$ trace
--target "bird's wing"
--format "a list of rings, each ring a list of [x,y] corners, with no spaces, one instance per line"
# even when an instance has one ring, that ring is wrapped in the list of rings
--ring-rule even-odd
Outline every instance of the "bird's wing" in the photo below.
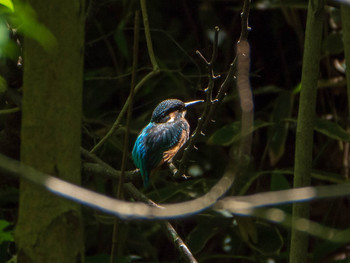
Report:
[[[148,139],[149,150],[150,154],[148,156],[150,157],[148,161],[153,167],[158,165],[162,160],[164,152],[176,146],[182,138],[181,137],[185,135],[186,136],[185,141],[187,141],[188,136],[187,132],[188,128],[188,123],[185,121],[178,121],[173,123],[167,123],[159,124],[154,126],[149,134]],[[185,134],[182,133],[185,131]]]
[[[188,137],[188,129],[189,129],[187,121],[176,121],[178,122],[157,124],[151,123],[144,128],[136,140],[132,154],[135,165],[139,168],[145,184],[146,186],[148,183],[148,181],[151,170],[156,167],[163,162],[163,155],[165,151],[167,151],[178,144],[181,140],[181,146],[180,144],[176,151],[187,141]],[[172,156],[168,157],[166,161],[170,160],[176,152]],[[184,139],[182,138],[185,134],[186,137]]]

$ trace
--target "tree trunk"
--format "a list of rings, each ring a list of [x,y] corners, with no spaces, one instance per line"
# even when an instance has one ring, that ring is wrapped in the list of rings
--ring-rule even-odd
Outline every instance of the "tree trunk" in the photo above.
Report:
[[[75,1],[67,0],[53,0],[49,1],[31,0],[30,3],[36,13],[39,22],[49,29],[56,39],[57,45],[51,50],[44,49],[38,42],[28,37],[24,38],[24,66],[22,116],[21,143],[21,161],[43,172],[51,174],[76,184],[80,184],[80,146],[82,95],[84,30],[84,0]],[[18,250],[18,262],[60,262],[83,262],[83,229],[80,205],[56,196],[21,179],[20,188],[20,199],[19,216],[15,233],[15,237]]]

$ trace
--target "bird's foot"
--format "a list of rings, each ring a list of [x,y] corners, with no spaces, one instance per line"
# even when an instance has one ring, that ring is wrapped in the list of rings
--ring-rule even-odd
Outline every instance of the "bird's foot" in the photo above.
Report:
[[[187,176],[186,174],[183,174],[181,177],[185,179],[186,179],[186,180],[191,178],[191,176]]]
[[[174,177],[178,172],[178,170],[175,165],[174,165],[171,161],[168,165],[170,169],[173,174]]]

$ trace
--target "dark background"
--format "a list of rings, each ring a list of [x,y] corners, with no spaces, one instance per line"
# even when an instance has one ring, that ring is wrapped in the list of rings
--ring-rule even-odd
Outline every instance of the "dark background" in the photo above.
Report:
[[[294,163],[295,133],[299,94],[306,15],[306,1],[268,1],[253,1],[249,19],[251,30],[248,37],[251,48],[251,84],[254,95],[255,119],[257,129],[253,135],[252,162],[247,177],[252,179],[247,186],[247,193],[287,189],[292,185],[292,170]],[[208,82],[206,67],[203,62],[196,54],[197,49],[209,60],[212,50],[212,42],[209,37],[215,26],[221,28],[218,55],[214,68],[222,77],[215,82],[214,95],[227,74],[228,69],[235,56],[235,46],[241,31],[240,14],[243,1],[148,1],[147,6],[154,52],[162,72],[145,83],[134,98],[129,150],[131,151],[138,132],[148,123],[153,110],[158,103],[171,97],[187,101],[205,98],[204,90]],[[82,146],[89,150],[107,133],[122,107],[129,93],[131,80],[134,12],[139,8],[139,1],[126,1],[96,0],[87,2],[84,88]],[[198,215],[172,222],[180,235],[200,262],[264,262],[268,258],[275,258],[277,262],[288,262],[289,229],[257,219],[251,221],[259,236],[259,243],[244,239],[244,227],[237,226],[236,218],[213,211],[206,211]],[[192,199],[206,193],[223,174],[233,152],[237,148],[238,122],[240,118],[239,99],[233,84],[215,116],[215,121],[197,145],[199,151],[193,151],[187,173],[193,177],[188,180],[173,178],[167,169],[160,170],[151,180],[151,187],[143,190],[141,178],[134,183],[150,198],[159,203],[168,203]],[[345,129],[347,121],[347,98],[343,72],[335,67],[335,63],[344,59],[341,37],[341,25],[337,6],[327,6],[320,75],[320,86],[317,99],[317,118],[330,120]],[[174,246],[167,238],[157,222],[122,222],[122,247],[119,262],[183,262]],[[315,132],[313,185],[325,185],[346,180],[347,173],[343,163],[344,143],[335,139],[338,133],[327,127],[328,135]],[[113,217],[84,208],[87,262],[108,262],[112,237]],[[327,226],[340,229],[348,227],[350,216],[348,198],[313,202],[311,206],[311,219]],[[0,151],[14,158],[18,158],[20,113],[4,117],[0,116]],[[18,181],[2,177],[1,217],[12,224],[17,220]],[[121,126],[97,153],[100,158],[119,170],[121,166],[125,118]],[[312,237],[310,251],[315,262],[328,262],[333,253],[345,253],[347,244],[336,244]],[[107,178],[95,178],[83,173],[83,186],[114,197],[117,182]],[[152,70],[143,29],[140,34],[137,82]],[[20,95],[21,89],[21,68],[14,65],[17,61],[8,59],[5,76],[10,91]],[[193,131],[203,107],[197,106],[189,110],[187,116]],[[8,258],[13,248],[11,241],[0,245],[2,258]],[[129,155],[126,167],[130,170],[135,168]],[[16,104],[14,95],[5,103]],[[291,212],[290,205],[281,207],[287,212]],[[329,82],[335,78],[341,79],[333,85]]]

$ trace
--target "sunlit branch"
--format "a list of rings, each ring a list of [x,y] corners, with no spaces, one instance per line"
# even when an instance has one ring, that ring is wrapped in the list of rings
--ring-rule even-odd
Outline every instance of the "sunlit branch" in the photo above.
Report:
[[[252,132],[254,113],[253,109],[254,107],[252,93],[250,85],[249,75],[250,61],[250,49],[248,41],[244,40],[240,40],[237,45],[237,84],[241,105],[242,114],[241,123],[241,130],[240,153],[242,155],[250,155],[251,148]]]
[[[180,252],[187,262],[192,263],[197,263],[198,261],[196,260],[188,247],[182,239],[178,234],[172,225],[168,222],[163,222],[162,225],[163,229],[166,229],[163,231],[166,231],[168,237],[176,246],[176,247]]]
[[[186,261],[190,263],[196,263],[197,261],[194,257],[187,245],[185,243],[171,224],[167,221],[163,221],[160,223],[164,232],[165,232],[169,239],[175,246]],[[148,198],[136,189],[134,185],[130,183],[128,183],[124,185],[124,186],[129,193],[135,200],[144,202],[145,203],[152,207],[156,207],[162,209],[163,209],[163,207],[157,204]]]
[[[97,156],[82,148],[81,149],[82,156],[91,161],[96,163],[84,163],[83,168],[84,172],[91,173],[98,176],[111,177],[109,178],[120,179],[121,172],[116,170],[105,163],[100,159]],[[124,190],[135,200],[140,201],[150,206],[163,209],[163,207],[157,204],[148,198],[143,194],[130,182],[135,176],[139,176],[139,171],[127,171],[125,179],[124,177],[126,183],[123,184]],[[162,222],[163,229],[171,240],[183,256],[189,262],[197,262],[188,247],[174,229],[169,222]]]
[[[151,219],[155,220],[168,219],[187,216],[198,213],[207,208],[211,207],[216,210],[224,210],[237,214],[254,215],[254,211],[263,207],[294,203],[295,202],[304,202],[324,198],[331,198],[350,195],[350,189],[349,184],[344,184],[313,187],[306,187],[279,191],[262,193],[247,196],[227,197],[217,201],[216,197],[219,193],[222,195],[223,186],[228,182],[223,180],[225,177],[220,180],[221,184],[214,186],[212,190],[202,197],[189,201],[173,204],[165,204],[157,205],[152,202],[143,203],[137,202],[130,202],[114,199],[62,180],[38,171],[24,164],[0,154],[0,172],[13,176],[19,176],[33,183],[43,187],[55,194],[74,201],[119,217],[123,219]],[[126,183],[128,191],[140,196],[136,199],[144,201],[146,200],[142,194],[130,184]],[[274,217],[266,219],[278,221]]]

